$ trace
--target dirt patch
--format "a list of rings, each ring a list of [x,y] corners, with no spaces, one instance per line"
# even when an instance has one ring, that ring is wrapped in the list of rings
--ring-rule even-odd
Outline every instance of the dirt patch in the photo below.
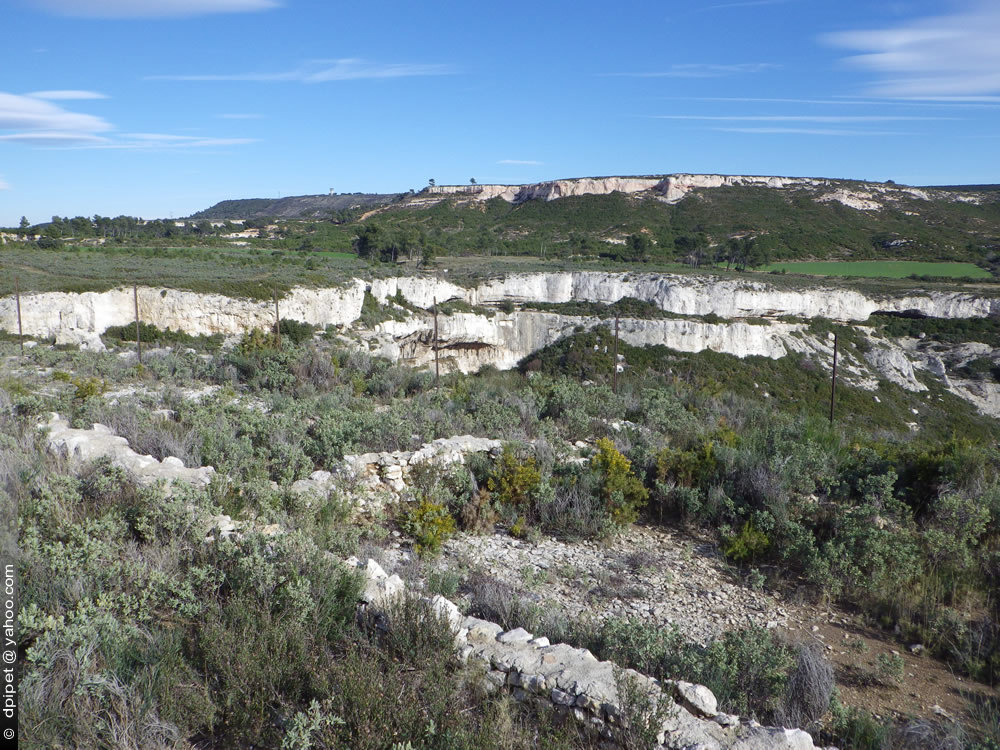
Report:
[[[964,722],[970,720],[970,700],[998,698],[998,691],[955,674],[947,664],[923,651],[913,653],[907,644],[896,641],[892,636],[859,623],[858,618],[833,609],[813,609],[799,625],[781,629],[792,642],[811,640],[823,644],[826,656],[833,664],[841,701],[847,705],[868,710],[878,717],[902,719],[917,717],[940,721],[952,719]],[[901,671],[896,671],[901,661]]]

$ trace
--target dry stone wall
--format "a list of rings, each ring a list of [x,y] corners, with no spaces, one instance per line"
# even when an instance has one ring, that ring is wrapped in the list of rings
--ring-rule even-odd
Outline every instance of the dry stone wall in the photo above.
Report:
[[[680,681],[659,681],[631,670],[622,670],[611,662],[598,660],[590,651],[563,644],[551,644],[548,639],[517,628],[506,631],[495,623],[462,614],[456,605],[439,594],[425,601],[453,630],[457,654],[466,663],[481,670],[486,685],[493,690],[506,690],[516,701],[537,703],[570,715],[612,742],[629,720],[629,707],[622,689],[628,682],[651,702],[666,705],[666,717],[658,728],[656,748],[676,750],[695,748],[703,750],[811,750],[814,746],[811,736],[803,730],[769,727],[718,711],[716,698],[707,687]],[[364,563],[351,557],[345,563],[363,576],[361,611],[383,614],[406,593],[404,582],[396,575],[390,576],[371,558]]]
[[[141,455],[130,448],[126,438],[115,435],[110,428],[96,423],[88,430],[72,428],[68,421],[53,412],[40,427],[47,431],[47,438],[49,451],[66,459],[72,464],[77,465],[108,456],[114,464],[123,468],[135,476],[140,484],[150,484],[163,480],[168,486],[177,480],[198,487],[209,485],[215,472],[212,466],[187,468],[181,459],[171,456],[160,461],[149,455]]]

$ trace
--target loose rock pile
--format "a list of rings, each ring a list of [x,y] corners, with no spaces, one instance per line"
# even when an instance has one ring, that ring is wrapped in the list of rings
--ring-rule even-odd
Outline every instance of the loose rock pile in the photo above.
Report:
[[[537,703],[571,716],[612,741],[629,722],[630,712],[623,689],[627,681],[652,702],[667,706],[667,716],[658,729],[657,747],[665,749],[738,750],[809,750],[814,748],[811,736],[803,730],[766,727],[717,711],[716,699],[707,687],[681,682],[659,681],[631,670],[621,670],[612,663],[598,660],[591,652],[564,644],[550,644],[546,637],[537,637],[521,628],[504,632],[500,625],[473,617],[463,617],[456,605],[439,594],[426,600],[435,612],[448,622],[455,636],[456,651],[462,660],[482,670],[486,684],[496,690],[507,690],[516,701]],[[405,584],[397,575],[389,576],[373,559],[363,563],[352,557],[346,563],[364,575],[361,609],[381,614],[405,593]]]
[[[790,626],[799,613],[771,595],[755,591],[733,580],[713,546],[678,536],[665,529],[636,526],[606,542],[577,542],[570,544],[546,537],[538,541],[522,541],[505,534],[481,536],[462,534],[446,542],[443,548],[446,563],[478,568],[518,589],[528,589],[532,598],[569,614],[585,611],[600,620],[612,617],[634,617],[659,626],[677,626],[688,639],[703,645],[725,632],[750,625],[773,628]]]

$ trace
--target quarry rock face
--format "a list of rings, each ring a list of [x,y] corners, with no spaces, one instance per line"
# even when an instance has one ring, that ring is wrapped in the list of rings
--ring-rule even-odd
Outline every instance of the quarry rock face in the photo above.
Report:
[[[426,309],[437,303],[458,299],[473,305],[538,302],[555,303],[578,301],[610,304],[628,296],[650,303],[669,313],[698,316],[714,314],[727,318],[774,316],[824,317],[840,321],[863,321],[876,311],[915,311],[926,316],[946,318],[1000,316],[1000,299],[955,292],[937,292],[899,296],[869,297],[853,290],[829,288],[783,290],[761,282],[651,273],[637,274],[582,271],[507,275],[469,289],[432,277],[402,277],[366,282],[358,278],[341,288],[312,289],[295,287],[279,303],[279,316],[320,326],[350,324],[359,318],[366,289],[383,304],[399,292],[410,304]],[[143,322],[195,335],[238,334],[255,327],[268,328],[274,324],[274,307],[271,301],[241,299],[220,295],[144,287],[139,289],[139,316]],[[24,334],[37,337],[67,337],[104,332],[108,327],[131,324],[135,317],[131,289],[122,288],[103,292],[22,294],[21,303]],[[18,331],[14,298],[0,298],[0,327],[10,332]]]
[[[143,322],[193,335],[236,334],[256,327],[266,329],[274,325],[274,306],[272,302],[233,298],[218,294],[202,294],[180,290],[140,287],[138,291],[139,316]],[[26,335],[44,338],[51,337],[70,343],[73,337],[103,333],[108,327],[132,324],[136,320],[132,289],[121,288],[102,292],[68,293],[55,292],[21,295],[22,324]],[[320,325],[349,323],[359,317],[366,284],[356,280],[344,288],[311,289],[295,288],[278,303],[281,317]],[[0,328],[17,332],[16,306],[13,298],[2,298],[0,302]]]
[[[578,302],[610,304],[625,298],[635,298],[668,313],[692,318],[621,318],[620,339],[634,346],[661,345],[680,352],[714,351],[739,357],[762,356],[776,359],[791,354],[817,355],[823,363],[832,353],[827,343],[800,324],[774,320],[779,317],[824,318],[844,322],[863,321],[876,312],[908,313],[941,318],[974,318],[1000,315],[1000,299],[961,292],[913,292],[903,295],[867,295],[854,290],[822,287],[787,289],[760,281],[691,275],[578,271],[513,274],[486,280],[470,288],[433,276],[407,276],[370,280],[355,279],[341,287],[321,289],[293,288],[279,303],[279,316],[323,327],[330,325],[352,327],[361,346],[376,354],[417,367],[432,367],[436,351],[444,371],[474,372],[486,365],[509,370],[529,355],[576,331],[614,324],[606,318],[517,309],[511,312],[462,312],[438,316],[438,341],[434,341],[433,305],[455,300],[482,307]],[[24,294],[21,299],[24,333],[97,350],[104,348],[99,336],[109,327],[132,324],[135,314],[131,289],[122,288],[105,292]],[[138,290],[140,320],[157,326],[196,335],[223,334],[234,337],[253,328],[270,329],[274,320],[273,302],[165,289],[143,288]],[[845,361],[845,370],[862,388],[877,388],[871,371],[911,391],[927,390],[914,372],[914,364],[934,374],[934,367],[892,341],[879,340],[863,359]],[[996,388],[972,382],[960,386],[946,379],[944,385],[988,415],[1000,413]],[[403,320],[385,320],[369,330],[357,325],[366,293],[384,305],[402,300]],[[14,298],[0,298],[0,329],[18,330]],[[678,185],[704,185],[745,178],[710,176],[673,176]],[[712,314],[727,319],[719,323],[694,319]],[[765,178],[775,187],[785,178]]]

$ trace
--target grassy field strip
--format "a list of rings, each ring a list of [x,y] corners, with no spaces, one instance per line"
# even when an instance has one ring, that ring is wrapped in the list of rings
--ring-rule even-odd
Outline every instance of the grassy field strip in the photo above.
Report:
[[[906,278],[912,275],[958,278],[991,278],[991,274],[986,270],[971,263],[961,262],[889,261],[796,261],[769,264],[761,270],[768,271],[783,271],[813,275],[850,276],[877,278]]]

